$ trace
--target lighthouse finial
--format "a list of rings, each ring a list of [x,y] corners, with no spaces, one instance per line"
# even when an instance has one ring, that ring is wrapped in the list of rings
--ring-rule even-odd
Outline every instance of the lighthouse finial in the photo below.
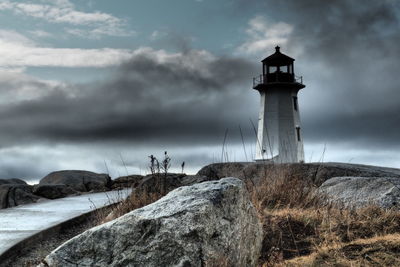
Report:
[[[278,46],[275,47],[276,51],[276,52],[280,52],[280,47]]]

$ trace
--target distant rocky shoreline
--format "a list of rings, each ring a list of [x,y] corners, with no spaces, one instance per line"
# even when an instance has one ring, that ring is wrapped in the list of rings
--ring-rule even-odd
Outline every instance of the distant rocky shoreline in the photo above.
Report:
[[[30,185],[25,181],[21,179],[0,179],[0,209],[9,208],[21,205],[33,203],[46,199],[56,199],[71,196],[97,192],[103,192],[122,188],[126,188],[137,185],[138,183],[144,176],[134,175],[122,177],[112,180],[108,174],[100,174],[92,172],[79,170],[64,170],[53,172],[42,178],[38,184]]]

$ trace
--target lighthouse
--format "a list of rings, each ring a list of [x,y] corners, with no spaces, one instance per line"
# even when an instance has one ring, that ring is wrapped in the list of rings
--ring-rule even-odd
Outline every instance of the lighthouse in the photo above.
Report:
[[[303,139],[301,127],[299,105],[297,96],[300,89],[305,87],[301,77],[296,76],[294,72],[294,59],[280,52],[280,47],[276,46],[276,52],[262,60],[262,74],[257,77],[253,78],[253,89],[259,91],[261,100],[259,113],[257,139],[255,161],[271,160],[277,163],[289,163],[304,162],[304,156]]]

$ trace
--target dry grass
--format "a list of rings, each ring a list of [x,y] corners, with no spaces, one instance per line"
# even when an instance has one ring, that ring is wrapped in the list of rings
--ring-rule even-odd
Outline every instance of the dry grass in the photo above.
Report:
[[[156,201],[164,196],[165,195],[157,192],[153,193],[151,193],[144,191],[133,191],[129,197],[128,198],[117,205],[115,207],[112,211],[102,222],[103,223],[113,220],[131,211],[142,207],[150,204]]]
[[[296,258],[288,261],[280,265],[285,266],[363,266],[400,266],[400,234],[392,234],[366,239],[360,239],[340,246],[322,247],[317,251],[308,256]]]
[[[229,267],[233,266],[230,261],[228,257],[222,254],[218,254],[216,255],[212,255],[212,257],[205,261],[205,267]]]
[[[376,237],[389,236],[392,234],[400,233],[400,212],[393,210],[384,210],[377,207],[371,206],[366,208],[354,211],[320,207],[316,209],[306,208],[308,209],[289,208],[269,210],[265,210],[262,219],[264,231],[264,236],[261,260],[268,266],[273,266],[286,260],[310,254],[319,250],[324,247],[340,247],[350,242],[361,239]]]
[[[250,193],[252,202],[261,215],[264,209],[271,209],[293,207],[302,207],[300,208],[314,207],[320,204],[321,200],[315,195],[316,188],[312,182],[301,177],[288,166],[287,168],[277,167],[272,167],[265,171],[263,180],[256,184],[249,179],[246,179],[247,183],[247,188]]]
[[[97,226],[99,225],[115,219],[129,212],[142,207],[150,204],[156,201],[161,198],[165,195],[160,190],[156,190],[153,192],[149,192],[145,190],[134,189],[130,195],[126,199],[122,200],[117,204],[112,206],[111,211],[99,211],[96,215]]]
[[[316,188],[312,183],[297,176],[289,169],[276,168],[265,174],[265,179],[258,184],[248,183],[251,199],[263,224],[264,235],[260,265],[265,266],[382,266],[395,266],[398,262],[393,259],[394,255],[400,255],[399,239],[400,229],[400,210],[386,210],[372,205],[365,208],[351,210],[324,204],[327,203],[316,194]]]

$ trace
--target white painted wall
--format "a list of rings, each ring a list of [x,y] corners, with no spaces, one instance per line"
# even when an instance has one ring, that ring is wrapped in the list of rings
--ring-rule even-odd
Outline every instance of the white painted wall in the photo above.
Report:
[[[256,156],[255,160],[264,160],[273,158],[274,162],[281,163],[304,162],[303,136],[299,142],[297,136],[296,127],[300,127],[301,133],[301,124],[299,110],[299,105],[296,111],[294,108],[293,97],[297,97],[297,89],[285,88],[270,88],[260,91],[260,98],[261,96],[258,129],[258,137],[256,149]]]

